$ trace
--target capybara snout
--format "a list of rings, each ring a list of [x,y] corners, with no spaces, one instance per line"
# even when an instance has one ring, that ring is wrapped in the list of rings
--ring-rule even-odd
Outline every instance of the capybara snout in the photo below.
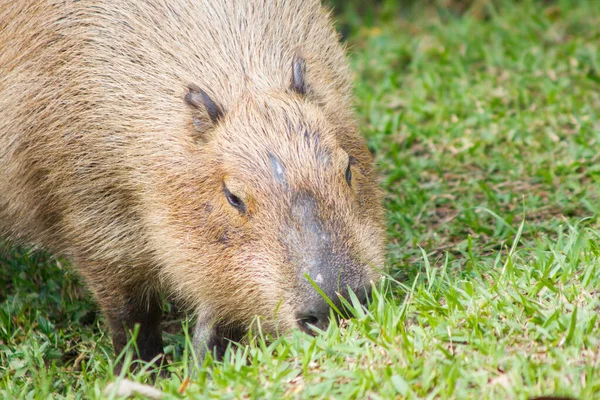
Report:
[[[287,227],[283,242],[287,244],[287,250],[292,256],[289,261],[296,266],[299,291],[295,315],[299,325],[303,330],[311,332],[306,326],[313,326],[323,329],[327,327],[330,314],[330,301],[340,311],[345,311],[339,299],[343,297],[349,300],[348,294],[350,289],[364,302],[366,295],[377,275],[377,260],[362,260],[360,251],[347,235],[351,228],[338,226],[344,223],[344,215],[327,219],[328,223],[319,216],[318,203],[313,197],[305,193],[299,196],[293,196],[291,211],[292,226]],[[347,184],[351,186],[351,177],[348,168],[343,173]]]
[[[283,240],[287,245],[287,250],[292,256],[289,261],[296,266],[299,291],[295,315],[300,327],[305,330],[308,324],[322,329],[327,326],[330,314],[330,301],[340,311],[344,310],[339,297],[349,299],[348,294],[350,289],[364,302],[372,284],[378,273],[377,259],[367,260],[359,258],[362,254],[347,234],[353,228],[346,226],[339,226],[352,221],[344,221],[344,215],[324,219],[320,216],[318,201],[310,195],[305,193],[292,197],[291,216],[292,224],[286,228],[286,236]],[[347,185],[351,185],[351,170],[348,166],[343,174]]]
[[[130,329],[140,325],[137,341],[141,359],[155,359],[162,347],[160,323],[162,293],[185,304],[198,315],[194,342],[201,355],[210,350],[221,356],[229,340],[238,340],[258,316],[263,330],[274,333],[311,326],[326,327],[330,308],[306,276],[336,304],[350,289],[359,294],[379,277],[383,263],[384,217],[373,161],[353,115],[350,75],[343,48],[328,16],[318,0],[168,0],[0,1],[0,233],[68,257],[98,300],[108,321],[117,354],[126,346]]]

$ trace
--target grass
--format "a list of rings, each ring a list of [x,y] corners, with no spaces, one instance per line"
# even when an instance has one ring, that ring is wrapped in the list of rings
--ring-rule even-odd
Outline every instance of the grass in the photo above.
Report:
[[[363,128],[380,166],[388,213],[390,282],[378,290],[368,311],[356,309],[356,317],[313,338],[299,332],[267,342],[258,333],[245,344],[231,347],[223,362],[208,361],[197,371],[187,367],[186,335],[178,328],[165,335],[168,356],[173,358],[168,377],[155,383],[170,398],[389,398],[525,398],[553,393],[585,399],[600,398],[600,128],[600,10],[596,1],[521,2],[474,2],[485,6],[458,12],[455,7],[413,5],[400,8],[387,0],[361,14],[351,1],[340,9],[339,22],[353,53],[351,60],[356,74],[357,106]],[[73,273],[45,254],[0,244],[0,398],[99,398],[112,376],[112,347],[103,320]],[[145,381],[149,373],[140,371],[130,378]]]

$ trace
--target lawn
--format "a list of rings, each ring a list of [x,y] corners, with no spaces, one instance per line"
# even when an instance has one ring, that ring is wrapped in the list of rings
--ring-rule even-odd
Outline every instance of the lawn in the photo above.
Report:
[[[555,394],[585,399],[600,398],[600,51],[600,5],[597,1],[477,2],[468,10],[448,0],[425,7],[425,2],[399,7],[389,0],[368,8],[357,1],[339,2],[337,20],[351,51],[359,118],[381,172],[388,220],[390,280],[377,291],[368,310],[355,309],[357,317],[333,326],[315,338],[299,332],[268,341],[257,332],[240,345],[231,347],[222,363],[208,359],[199,370],[188,367],[188,342],[175,308],[167,316],[166,352],[172,360],[166,377],[155,382],[168,398],[403,398],[462,398],[518,399]],[[118,378],[112,375],[112,347],[102,316],[65,261],[0,242],[0,398],[101,398],[106,384]],[[150,374],[142,369],[128,378],[147,383]]]

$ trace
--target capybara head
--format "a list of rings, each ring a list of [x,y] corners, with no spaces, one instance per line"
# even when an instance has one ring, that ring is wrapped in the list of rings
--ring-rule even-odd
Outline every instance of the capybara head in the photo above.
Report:
[[[186,273],[175,278],[182,294],[199,293],[200,298],[190,300],[210,310],[226,324],[248,324],[257,315],[262,317],[262,328],[271,331],[299,327],[310,332],[309,326],[326,327],[330,314],[328,302],[314,289],[314,283],[336,304],[340,305],[338,295],[347,296],[349,288],[364,300],[373,281],[379,277],[384,263],[382,208],[371,156],[364,141],[356,132],[353,123],[339,124],[305,96],[303,77],[295,59],[290,89],[257,96],[249,94],[225,111],[201,88],[191,84],[185,98],[191,110],[191,124],[202,159],[211,161],[204,163],[197,186],[188,185],[186,192],[190,197],[187,201],[193,213],[179,200],[173,223],[178,232],[188,232],[181,242],[189,258],[182,260]],[[202,296],[203,292],[184,287],[194,285],[211,291],[210,296]],[[207,266],[194,270],[199,263]],[[198,269],[206,274],[196,276]]]

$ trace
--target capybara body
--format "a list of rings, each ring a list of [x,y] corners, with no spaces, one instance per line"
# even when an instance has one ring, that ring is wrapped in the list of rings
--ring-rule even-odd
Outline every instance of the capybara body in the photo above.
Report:
[[[195,342],[201,353],[206,349],[222,352],[227,338],[238,339],[258,315],[263,329],[272,332],[326,325],[330,309],[312,285],[317,284],[334,302],[349,289],[361,294],[380,273],[383,262],[383,213],[370,154],[352,115],[350,77],[343,50],[327,14],[316,0],[80,0],[0,1],[0,235],[45,248],[70,259],[98,300],[110,325],[115,351],[123,350],[129,329],[140,323],[137,342],[141,359],[150,360],[162,352],[160,324],[161,292],[184,302],[198,314]]]

